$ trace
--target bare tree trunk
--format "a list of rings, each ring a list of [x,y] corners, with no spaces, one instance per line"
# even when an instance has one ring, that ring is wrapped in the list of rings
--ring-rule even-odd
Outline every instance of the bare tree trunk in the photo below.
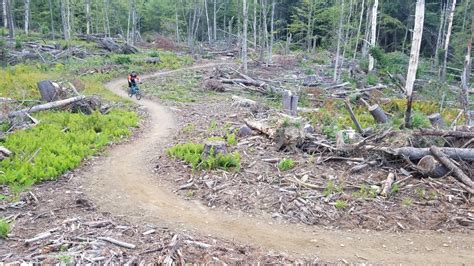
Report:
[[[136,1],[134,0],[132,0],[132,6],[131,4],[132,14],[132,22],[131,39],[131,43],[134,45],[137,39],[137,18],[136,5]]]
[[[63,35],[65,40],[69,40],[70,38],[70,30],[68,14],[69,13],[68,10],[69,9],[67,1],[69,0],[61,0],[61,7],[60,5],[61,12],[61,16],[63,27]]]
[[[217,0],[214,0],[213,5],[213,40],[216,41],[217,39],[217,9],[216,11],[217,5]]]
[[[344,0],[340,0],[340,12],[339,25],[337,37],[338,38],[335,65],[334,69],[333,82],[336,83],[338,78],[338,72],[339,64],[340,50],[342,35],[342,31],[344,15]]]
[[[14,39],[15,37],[15,30],[13,18],[13,13],[11,4],[11,0],[5,0],[6,2],[7,21],[8,23],[9,37],[10,39]]]
[[[110,29],[110,24],[108,12],[109,8],[109,3],[108,1],[110,0],[104,0],[104,9],[105,17],[106,29],[106,33],[108,37],[109,35],[109,38],[111,34]]]
[[[90,0],[86,0],[86,33],[87,35],[91,34],[91,6]]]
[[[263,51],[268,50],[268,34],[267,17],[267,0],[263,0],[262,2],[263,18],[263,27],[264,35],[265,49],[262,50],[265,50]]]
[[[271,13],[270,32],[270,41],[268,49],[268,53],[267,65],[271,64],[272,62],[273,49],[274,37],[274,18],[275,2],[276,1],[272,0],[272,9]]]
[[[132,42],[130,40],[130,30],[131,18],[131,14],[132,12],[130,7],[128,14],[127,27],[127,33],[126,42],[128,43]],[[129,2],[130,4],[130,1]]]
[[[178,43],[180,42],[179,31],[179,27],[178,10],[178,2],[176,2],[175,11],[175,28],[176,38],[176,42]]]
[[[3,13],[3,24],[4,28],[8,28],[8,24],[7,9],[7,3],[5,3],[9,0],[4,0],[2,1]]]
[[[257,7],[258,3],[257,0],[254,0],[253,18],[253,45],[256,50],[257,48]]]
[[[469,103],[469,91],[468,93],[469,85],[469,81],[472,61],[471,56],[472,48],[472,44],[474,36],[474,19],[472,19],[471,26],[471,35],[468,41],[467,49],[464,63],[464,67],[463,72],[461,78],[462,87],[461,96],[461,101],[463,108],[466,122],[464,123],[469,126],[471,122],[471,117]]]
[[[353,60],[355,60],[357,53],[360,36],[361,29],[363,18],[363,16],[365,8],[364,9],[365,4],[365,0],[362,0],[361,9],[359,20],[358,28],[356,36],[356,42],[353,56]]]
[[[313,6],[313,2],[311,1],[309,1],[309,9],[307,25],[307,31],[306,40],[307,50],[308,52],[311,50],[312,44],[312,32],[313,34],[312,26],[312,22]]]
[[[411,128],[411,112],[413,97],[413,87],[416,76],[417,66],[418,68],[419,55],[421,43],[423,31],[424,18],[425,0],[417,0],[416,6],[415,17],[414,30],[412,43],[411,50],[410,59],[405,87],[407,96],[407,108],[405,116],[405,127]]]
[[[466,21],[467,17],[467,13],[469,12],[470,0],[465,0],[465,8],[463,17],[463,21],[461,31],[464,32],[465,28]],[[472,10],[471,11],[472,13]],[[471,15],[472,17],[472,14]]]
[[[208,9],[208,5],[207,0],[204,0],[204,4],[205,10],[206,19],[208,35],[208,42],[211,43],[212,39],[212,31],[209,16]]]
[[[364,58],[367,56],[368,52],[368,47],[370,35],[370,29],[369,31],[370,23],[370,19],[369,19],[371,11],[371,7],[369,3],[368,3],[367,7],[366,18],[366,22],[364,36],[363,44],[362,49],[362,58]]]
[[[247,1],[245,0],[243,0],[243,23],[242,52],[243,72],[246,73],[248,72],[247,59],[248,61],[247,54],[247,42],[248,22],[248,12]]]
[[[438,54],[439,56],[439,50],[442,44],[443,36],[444,35],[443,32],[446,11],[446,7],[443,5],[441,9],[440,23],[439,27],[438,34],[435,51],[434,57],[435,61],[435,65],[438,66],[439,64],[439,59]]]
[[[24,12],[24,28],[25,34],[29,34],[30,16],[30,0],[24,0],[25,9]]]
[[[375,0],[374,3],[372,10],[371,30],[371,43],[370,41],[371,48],[375,47],[376,43],[376,38],[377,20],[378,4],[378,0]],[[369,53],[369,66],[368,68],[369,72],[373,70],[374,66],[374,58]]]
[[[346,51],[347,45],[350,39],[351,27],[352,10],[353,6],[353,0],[350,0],[349,7],[349,13],[346,26],[347,26],[347,31],[346,29],[345,35],[343,41],[344,44],[343,47],[341,62],[341,68],[344,64]],[[337,80],[341,79],[340,78],[340,71],[337,71],[338,75]]]
[[[452,28],[453,20],[456,4],[456,0],[453,0],[448,19],[448,26],[446,34],[446,38],[444,48],[444,56],[442,69],[441,74],[441,80],[445,82],[446,76],[446,71],[448,55],[449,49],[450,39]]]
[[[55,31],[54,24],[53,9],[51,0],[48,1],[50,13],[51,25],[52,37],[54,41],[55,38]]]

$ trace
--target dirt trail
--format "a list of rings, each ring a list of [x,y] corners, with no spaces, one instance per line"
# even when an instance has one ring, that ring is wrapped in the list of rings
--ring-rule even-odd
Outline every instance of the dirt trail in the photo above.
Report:
[[[281,223],[276,222],[266,215],[255,217],[239,212],[228,212],[208,208],[195,201],[189,201],[179,198],[168,185],[160,182],[159,178],[153,174],[151,160],[163,153],[163,147],[170,135],[174,133],[175,126],[173,116],[168,109],[150,100],[144,99],[138,102],[147,108],[151,116],[150,127],[136,140],[111,148],[106,156],[96,161],[94,165],[80,174],[82,184],[101,211],[109,212],[115,215],[122,215],[135,222],[150,223],[168,227],[178,230],[185,230],[229,240],[242,244],[254,245],[265,249],[292,254],[296,256],[317,257],[326,261],[336,261],[341,258],[351,262],[362,261],[389,263],[413,263],[418,264],[437,263],[474,263],[474,237],[470,234],[423,232],[399,234],[395,233],[360,230],[346,231],[331,231],[315,227]],[[128,97],[123,89],[124,80],[116,80],[106,84],[107,88],[123,97]],[[215,66],[215,64],[207,64],[170,71],[160,72],[142,77],[147,78],[168,75],[176,72]]]

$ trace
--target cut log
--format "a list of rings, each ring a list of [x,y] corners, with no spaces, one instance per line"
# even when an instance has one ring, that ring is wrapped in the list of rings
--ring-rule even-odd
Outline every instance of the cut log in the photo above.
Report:
[[[152,57],[150,58],[146,58],[144,61],[145,63],[150,64],[157,64],[161,62],[161,61],[159,57]]]
[[[121,52],[124,54],[136,54],[140,51],[135,47],[126,43],[121,47]]]
[[[467,186],[467,191],[472,194],[474,191],[474,183],[471,178],[467,176],[464,172],[451,161],[441,149],[435,146],[431,146],[429,150],[433,153],[437,160],[453,172],[455,178],[460,182],[461,182]]]
[[[0,154],[5,155],[3,156],[8,157],[12,155],[12,152],[8,149],[3,146],[0,146]]]
[[[387,197],[390,194],[392,185],[395,179],[395,175],[393,173],[389,173],[383,185],[383,187],[381,192],[381,196]]]
[[[274,137],[276,132],[275,128],[270,126],[264,122],[262,121],[249,120],[245,120],[246,125],[252,129],[256,130],[268,136],[268,137],[272,138]]]
[[[428,118],[430,121],[433,127],[438,129],[442,129],[446,128],[446,124],[443,119],[441,115],[442,114],[436,113],[429,115]]]
[[[8,117],[11,118],[24,115],[26,113],[32,113],[61,107],[66,106],[72,103],[85,99],[85,96],[77,96],[75,97],[70,98],[63,100],[61,100],[44,104],[31,107],[32,108],[27,108],[17,111],[12,112],[8,114]]]
[[[234,95],[233,94],[232,99],[236,105],[243,107],[257,107],[258,105],[258,103],[256,101],[244,98],[239,96]]]
[[[224,92],[225,90],[225,88],[221,81],[220,81],[216,79],[211,78],[204,81],[203,85],[206,90],[214,91],[219,92]]]
[[[128,243],[111,238],[107,237],[98,237],[99,240],[101,240],[114,244],[118,246],[123,247],[130,249],[135,249],[136,245]]]
[[[444,177],[449,171],[445,166],[438,161],[432,156],[431,155],[427,155],[422,158],[417,165],[417,168],[422,171],[422,174],[427,177],[438,178]]]
[[[414,133],[414,135],[423,136],[433,136],[448,137],[469,138],[474,138],[474,131],[453,131],[447,130],[427,129],[420,129],[420,130]]]
[[[225,142],[223,141],[207,141],[204,146],[204,150],[202,156],[204,157],[211,156],[215,156],[220,154],[225,155],[223,154],[227,154],[227,146]]]
[[[426,156],[431,154],[430,148],[421,148],[405,147],[390,149],[392,148],[370,146],[366,146],[366,149],[371,150],[376,150],[383,151],[396,156],[402,156],[406,157],[411,160],[418,160]],[[445,148],[440,148],[443,153],[448,157],[452,159],[459,160],[470,161],[474,161],[474,149],[464,148],[455,148],[443,147]]]
[[[388,118],[387,116],[381,107],[377,104],[370,106],[368,109],[372,116],[373,116],[377,123],[386,123],[388,122]]]
[[[229,84],[233,84],[238,83],[243,84],[248,86],[263,87],[265,86],[265,82],[252,80],[242,79],[227,79],[224,78],[220,79],[223,82],[221,83]]]
[[[245,138],[250,136],[253,135],[253,131],[254,132],[251,128],[246,125],[242,125],[244,126],[240,127],[237,133],[237,137],[240,138]]]

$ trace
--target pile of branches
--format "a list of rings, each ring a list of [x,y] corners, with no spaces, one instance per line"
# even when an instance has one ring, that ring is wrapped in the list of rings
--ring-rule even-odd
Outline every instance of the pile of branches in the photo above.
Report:
[[[82,59],[94,55],[92,53],[81,46],[73,46],[63,47],[60,45],[55,45],[43,44],[35,42],[27,42],[23,44],[21,51],[9,50],[6,57],[8,64],[13,65],[24,62],[30,60],[38,60],[44,63],[52,63],[59,60],[67,58],[77,58]]]
[[[309,123],[300,117],[293,117],[283,114],[273,114],[267,118],[246,120],[245,126],[262,134],[273,140],[277,150],[300,151],[312,154],[326,155],[330,158],[344,158],[348,160],[352,158],[364,158],[350,172],[356,172],[374,165],[373,158],[377,158],[375,164],[381,166],[389,168],[394,175],[390,175],[387,182],[388,189],[398,176],[396,173],[402,171],[401,175],[437,178],[444,178],[451,175],[458,181],[458,185],[470,195],[474,193],[474,183],[472,179],[474,175],[474,127],[466,126],[458,127],[454,130],[433,129],[424,129],[410,132],[404,145],[411,143],[418,144],[414,141],[422,137],[436,137],[436,139],[426,140],[424,144],[420,141],[420,145],[404,146],[395,146],[390,139],[395,137],[399,134],[406,134],[389,128],[381,132],[363,131],[359,133],[353,130],[345,130],[337,132],[335,141],[329,139],[322,135],[316,133]],[[245,108],[249,108],[258,104],[254,101],[237,97],[232,97],[236,104]],[[445,146],[437,146],[442,142]]]

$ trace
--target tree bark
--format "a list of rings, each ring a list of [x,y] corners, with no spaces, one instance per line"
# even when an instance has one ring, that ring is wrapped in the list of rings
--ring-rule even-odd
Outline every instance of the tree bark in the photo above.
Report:
[[[34,106],[30,108],[26,108],[18,111],[12,112],[7,115],[11,118],[15,117],[20,116],[26,113],[32,113],[51,109],[65,106],[78,101],[85,99],[85,96],[81,95],[82,96],[78,96],[66,99],[48,103],[35,106]]]
[[[242,52],[243,72],[246,73],[248,72],[248,68],[247,63],[248,65],[247,48],[247,42],[248,22],[248,12],[247,1],[245,0],[243,0],[243,23]]]
[[[452,27],[454,15],[456,4],[456,0],[452,0],[452,4],[449,15],[448,20],[448,29],[447,27],[446,37],[444,45],[444,53],[443,64],[441,74],[441,80],[444,81],[446,80],[446,71],[448,55],[449,50],[450,38],[452,30]]]
[[[209,17],[208,6],[207,0],[204,0],[204,4],[206,19],[208,35],[208,42],[211,43],[212,39],[212,32],[211,25]]]
[[[275,3],[276,5],[275,0],[272,0],[272,9],[271,13],[270,32],[270,41],[268,49],[268,54],[267,65],[270,65],[272,62],[273,51],[274,35],[274,19]]]
[[[396,156],[404,156],[411,160],[418,160],[426,156],[431,154],[430,148],[422,148],[404,147],[392,149],[388,148],[382,148],[376,147],[372,150],[380,150]],[[452,159],[459,160],[470,161],[470,162],[474,161],[474,149],[466,148],[440,148],[446,156]]]
[[[2,1],[3,15],[3,24],[4,28],[8,28],[8,24],[7,9],[7,3],[5,3],[9,0],[4,0]]]
[[[340,49],[342,36],[342,32],[344,13],[344,0],[340,0],[340,10],[339,25],[337,37],[338,38],[337,45],[337,49],[335,63],[334,69],[333,82],[336,83],[337,83],[338,79],[339,59],[340,55]]]
[[[311,50],[312,44],[312,37],[313,32],[312,28],[313,22],[312,24],[313,17],[312,19],[313,11],[313,1],[309,1],[309,7],[308,16],[307,27],[306,32],[307,30],[306,39],[307,50],[308,52]]]
[[[378,4],[378,0],[375,0],[374,3],[372,10],[371,29],[371,40],[370,42],[371,48],[375,47],[376,43],[376,38],[377,20]],[[369,72],[373,70],[374,66],[374,59],[370,53],[369,54],[369,65],[368,70]]]
[[[464,62],[464,67],[463,72],[461,78],[462,87],[461,94],[461,101],[464,112],[465,118],[465,124],[470,126],[472,118],[470,110],[469,99],[469,83],[471,68],[472,60],[471,58],[472,44],[474,36],[474,18],[472,18],[471,27],[471,35],[468,41],[466,54]]]
[[[257,7],[258,3],[257,0],[254,0],[253,18],[253,45],[256,50],[257,48]]]
[[[267,50],[268,48],[268,33],[267,16],[267,0],[262,0],[263,19],[263,25],[264,37],[265,49],[262,50]]]
[[[67,9],[68,9],[67,5],[68,5],[67,0],[61,0],[60,10],[61,12],[61,18],[63,26],[63,35],[65,40],[69,40],[70,38],[70,31],[68,13]]]
[[[110,29],[110,23],[108,11],[109,9],[109,0],[104,0],[104,11],[105,17],[106,29],[106,33],[109,38],[111,34]]]
[[[15,37],[15,30],[14,23],[13,19],[14,19],[13,13],[13,9],[12,5],[11,0],[5,0],[6,2],[7,20],[8,24],[9,36],[10,39],[14,39]]]
[[[51,26],[52,38],[54,41],[55,37],[55,33],[54,22],[53,9],[51,0],[48,0],[50,14]]]
[[[419,56],[420,49],[423,31],[424,18],[425,0],[417,0],[416,6],[415,17],[415,21],[413,37],[410,56],[410,59],[407,76],[405,88],[407,96],[407,108],[405,116],[405,127],[411,128],[411,110],[413,98],[413,87],[416,77],[416,71],[418,66]]]
[[[213,5],[213,40],[216,41],[217,39],[217,8],[217,0],[214,0]]]
[[[438,66],[439,64],[439,50],[442,45],[442,44],[444,29],[445,20],[446,8],[443,4],[441,10],[440,23],[438,33],[434,57],[435,61],[435,65]]]
[[[85,2],[86,6],[86,33],[87,35],[91,34],[91,6],[90,0],[86,0]]]
[[[363,18],[363,16],[365,8],[364,9],[365,4],[365,0],[362,0],[361,9],[359,20],[358,28],[356,36],[356,42],[353,56],[353,60],[355,60],[357,53],[360,36],[361,29]]]
[[[24,0],[24,4],[25,8],[24,13],[24,28],[25,34],[29,34],[30,16],[30,0]]]

